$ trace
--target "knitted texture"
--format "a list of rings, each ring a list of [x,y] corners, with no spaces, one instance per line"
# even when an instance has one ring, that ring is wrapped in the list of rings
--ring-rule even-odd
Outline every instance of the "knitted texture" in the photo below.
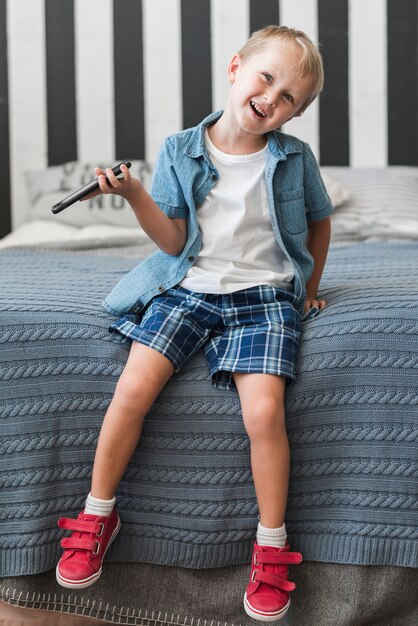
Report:
[[[298,381],[287,389],[286,410],[292,462],[286,525],[293,550],[301,551],[306,560],[417,567],[417,431],[418,395],[415,378],[418,361],[418,246],[414,243],[373,243],[331,249],[321,291],[329,308],[305,323],[298,365]],[[7,576],[36,573],[54,567],[58,558],[61,533],[56,526],[58,516],[75,516],[82,507],[89,489],[94,451],[102,419],[128,355],[129,343],[107,331],[112,319],[101,308],[102,298],[136,261],[132,259],[22,250],[0,252],[0,381],[0,575]],[[139,561],[202,568],[242,563],[250,559],[258,513],[250,469],[249,444],[243,425],[237,393],[213,389],[203,354],[199,353],[169,382],[147,416],[140,441],[116,494],[123,527],[107,558],[116,561]]]

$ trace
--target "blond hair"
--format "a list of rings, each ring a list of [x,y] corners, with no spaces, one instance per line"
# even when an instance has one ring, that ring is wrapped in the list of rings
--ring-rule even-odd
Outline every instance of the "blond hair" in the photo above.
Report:
[[[302,54],[298,64],[295,68],[300,78],[308,78],[310,82],[311,91],[310,95],[301,108],[301,111],[305,110],[313,101],[323,89],[324,79],[324,74],[322,58],[318,49],[312,41],[304,32],[286,26],[270,25],[252,33],[250,37],[246,43],[238,52],[239,57],[245,62],[249,57],[258,52],[268,43],[273,40],[279,40],[293,43],[301,48]]]

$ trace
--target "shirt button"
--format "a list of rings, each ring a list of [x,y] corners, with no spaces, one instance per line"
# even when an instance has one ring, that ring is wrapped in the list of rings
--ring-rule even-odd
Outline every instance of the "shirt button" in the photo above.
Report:
[[[196,258],[192,255],[189,255],[187,258],[189,262],[193,262],[195,259]]]
[[[218,178],[219,177],[215,174],[211,174],[213,175],[211,177],[213,181],[216,181]]]
[[[158,291],[163,292],[165,290],[164,286],[160,285],[159,287],[158,285]]]

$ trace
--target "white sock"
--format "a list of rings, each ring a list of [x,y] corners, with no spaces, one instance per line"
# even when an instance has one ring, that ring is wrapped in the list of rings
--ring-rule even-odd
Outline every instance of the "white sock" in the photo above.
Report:
[[[91,515],[102,516],[108,516],[111,514],[115,504],[115,497],[110,500],[102,500],[94,497],[89,493],[86,500],[85,508],[84,512]]]
[[[281,548],[286,545],[287,537],[286,529],[285,524],[279,528],[271,528],[265,527],[258,523],[256,538],[257,544],[263,546],[268,546]]]

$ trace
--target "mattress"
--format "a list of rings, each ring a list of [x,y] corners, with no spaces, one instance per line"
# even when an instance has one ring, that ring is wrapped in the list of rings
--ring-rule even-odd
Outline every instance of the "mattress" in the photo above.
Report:
[[[351,564],[417,566],[417,409],[416,370],[418,359],[418,245],[413,242],[381,242],[334,247],[330,252],[321,290],[330,305],[318,316],[305,322],[296,383],[288,387],[286,402],[287,426],[292,456],[289,498],[286,521],[292,549],[303,552],[305,560]],[[0,396],[1,439],[0,475],[1,521],[0,574],[6,576],[32,574],[53,568],[58,559],[61,532],[55,524],[59,515],[73,516],[81,509],[88,490],[95,445],[103,416],[127,357],[130,344],[107,331],[112,318],[99,306],[105,294],[138,260],[111,256],[95,256],[28,250],[4,250],[0,253],[1,385]],[[117,504],[124,526],[107,555],[110,561],[141,562],[197,568],[219,567],[249,562],[258,514],[249,463],[249,446],[236,393],[214,389],[202,353],[198,354],[170,381],[147,416],[141,440],[117,492]]]

